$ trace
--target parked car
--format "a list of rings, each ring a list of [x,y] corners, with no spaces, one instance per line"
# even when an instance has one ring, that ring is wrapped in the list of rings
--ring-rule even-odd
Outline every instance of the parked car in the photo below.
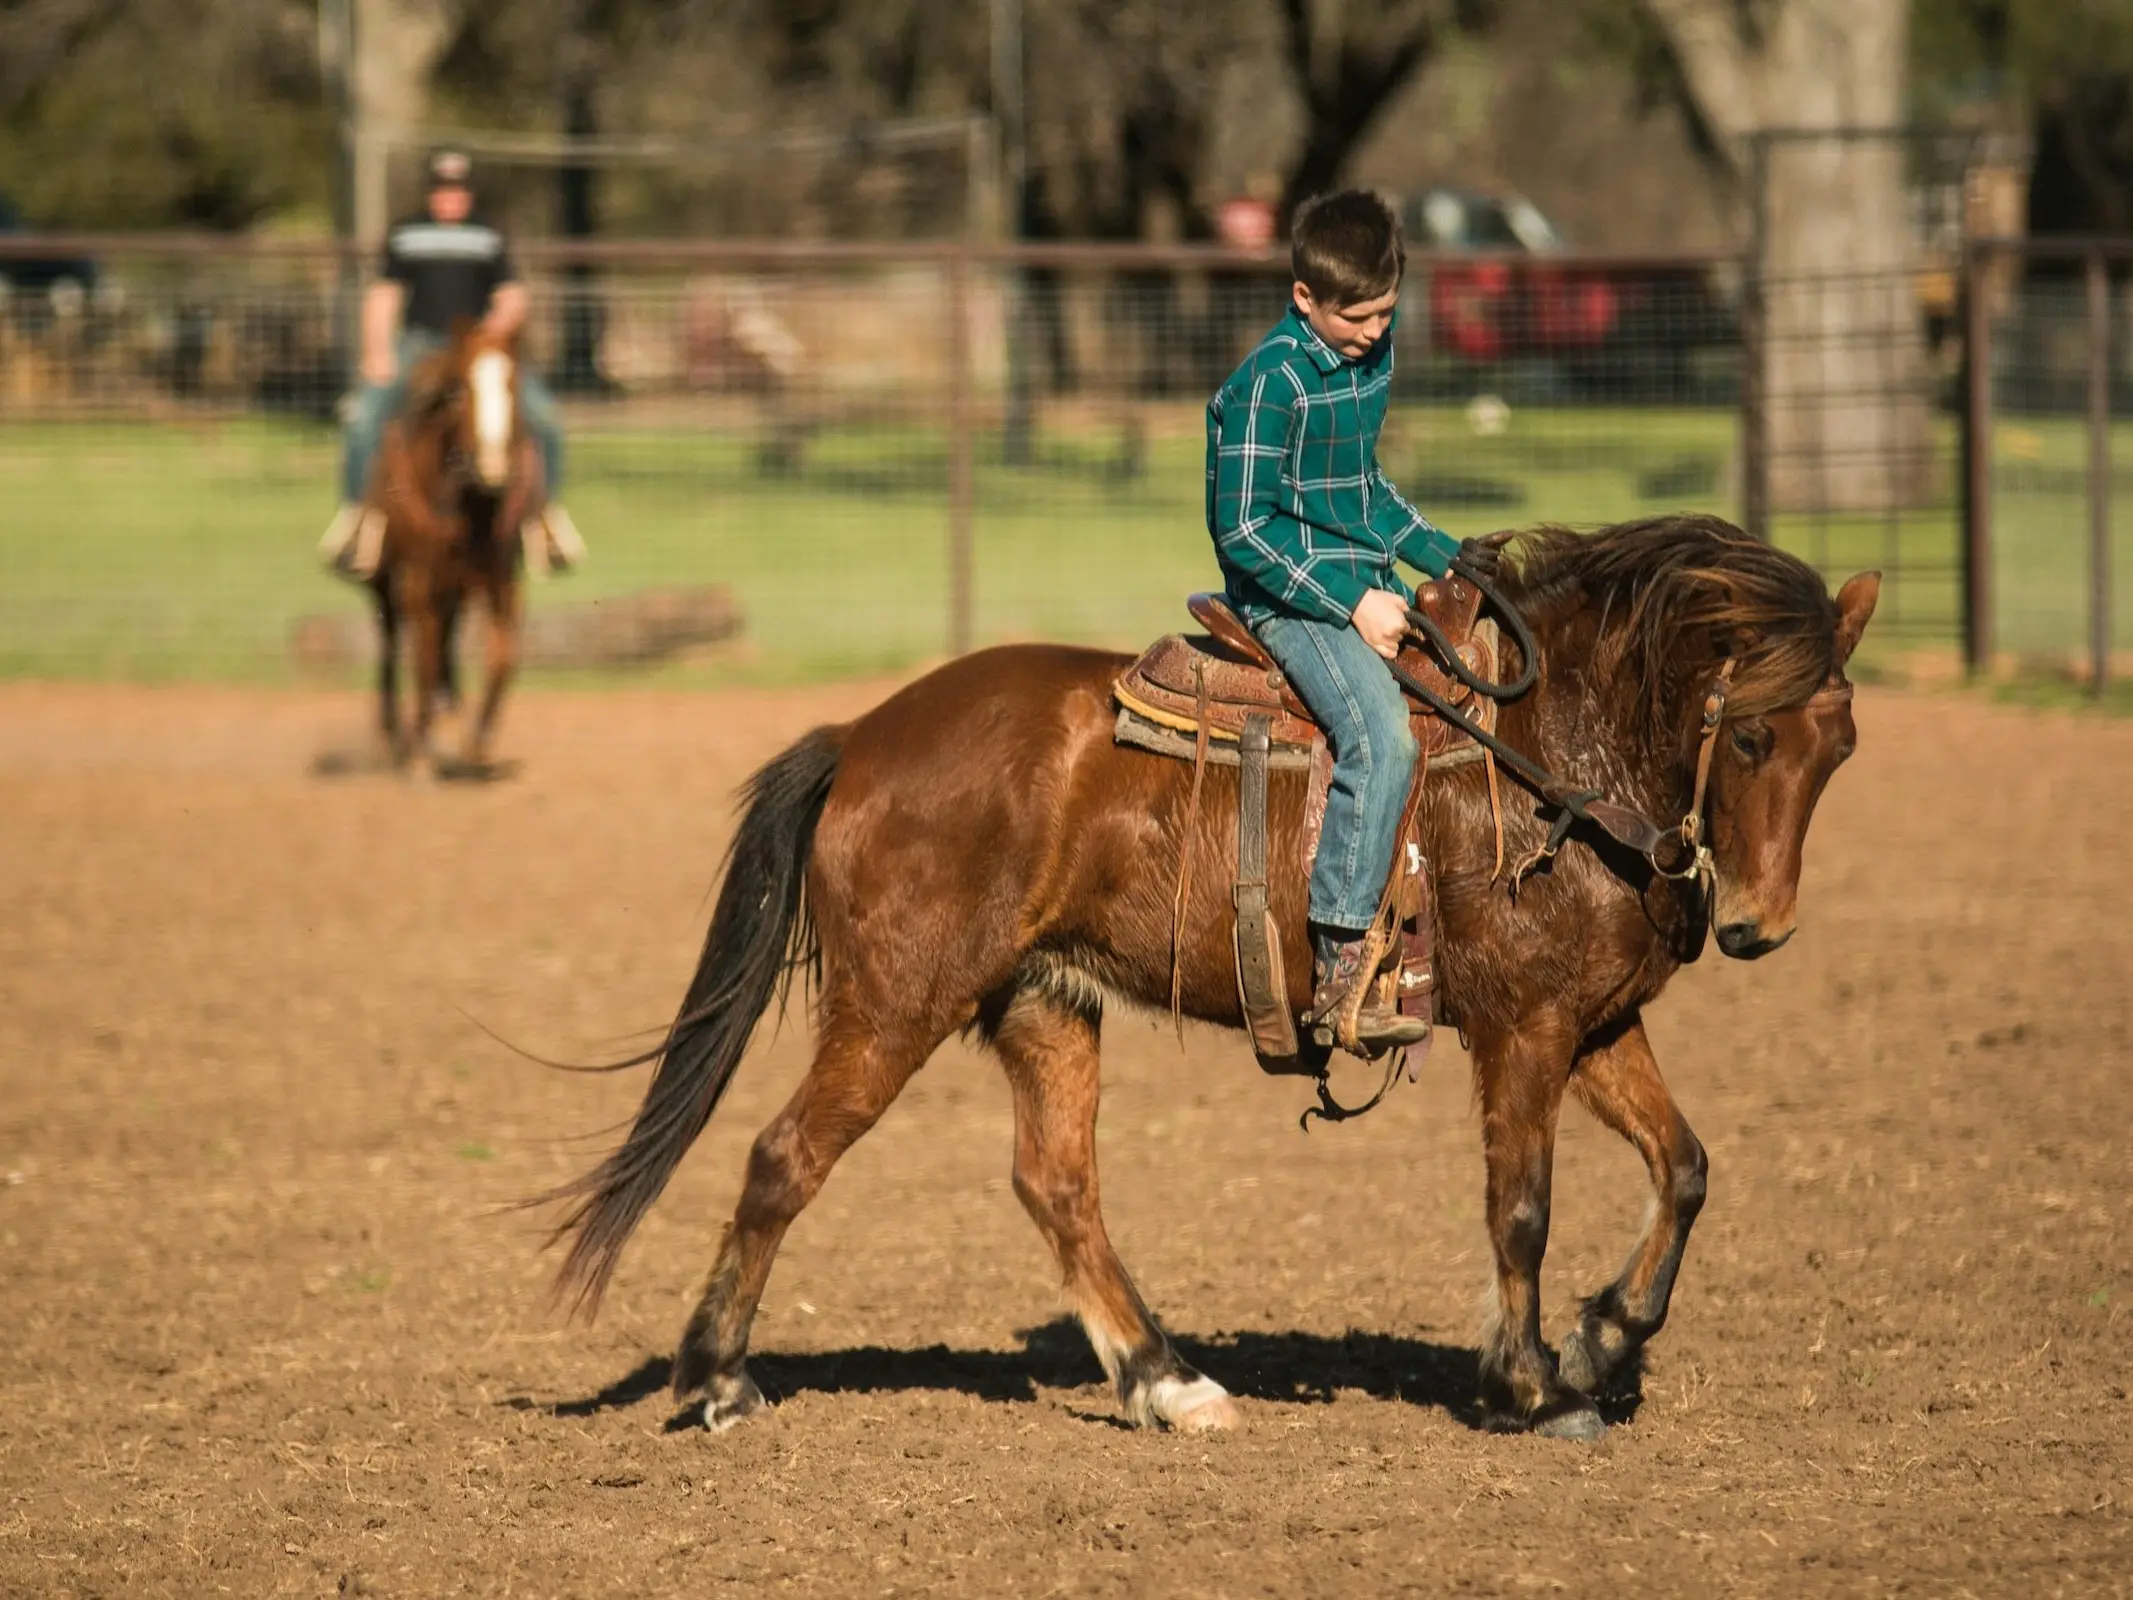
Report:
[[[85,299],[97,286],[97,265],[88,259],[38,255],[13,255],[0,253],[0,284],[5,284],[9,298],[28,295],[49,303],[56,288],[64,296],[71,285]],[[4,195],[0,195],[0,238],[29,231],[18,210]]]
[[[1715,399],[1725,380],[1698,352],[1738,347],[1738,319],[1715,272],[1698,265],[1579,263],[1561,230],[1526,199],[1437,186],[1409,199],[1402,210],[1411,248],[1440,258],[1429,264],[1427,297],[1431,348],[1469,368],[1519,366],[1529,385],[1553,386],[1587,399],[1676,403]],[[1467,265],[1441,259],[1468,253],[1489,257]]]

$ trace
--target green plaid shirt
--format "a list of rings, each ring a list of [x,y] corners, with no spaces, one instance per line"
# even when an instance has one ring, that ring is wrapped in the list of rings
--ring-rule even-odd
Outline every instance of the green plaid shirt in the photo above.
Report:
[[[1366,357],[1352,363],[1335,354],[1294,307],[1214,395],[1208,407],[1206,517],[1231,601],[1250,624],[1272,615],[1293,613],[1344,624],[1367,591],[1383,588],[1413,598],[1394,570],[1395,557],[1440,577],[1459,544],[1409,505],[1386,479],[1376,459],[1376,444],[1386,414],[1394,362],[1392,327]]]

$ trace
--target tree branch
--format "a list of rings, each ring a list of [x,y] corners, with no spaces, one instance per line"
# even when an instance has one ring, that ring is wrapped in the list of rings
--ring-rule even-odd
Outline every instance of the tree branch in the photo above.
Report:
[[[10,112],[31,98],[81,41],[118,14],[122,7],[110,0],[34,0],[28,5],[6,8],[0,15],[0,113]]]
[[[1763,122],[1761,111],[1763,80],[1759,53],[1744,32],[1738,0],[1638,0],[1667,39],[1693,98],[1696,112],[1729,163],[1738,171],[1745,165],[1745,137]]]
[[[1283,214],[1311,195],[1333,184],[1395,94],[1438,49],[1453,26],[1478,26],[1494,17],[1494,0],[1376,0],[1281,0],[1281,15],[1288,48],[1284,59],[1306,114],[1306,135],[1283,184]]]

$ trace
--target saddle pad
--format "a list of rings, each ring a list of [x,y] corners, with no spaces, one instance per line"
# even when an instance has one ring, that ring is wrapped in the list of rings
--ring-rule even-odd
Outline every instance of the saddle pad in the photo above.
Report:
[[[1114,742],[1187,762],[1195,760],[1195,740],[1191,733],[1158,723],[1122,703],[1118,710],[1114,727]],[[1267,762],[1271,771],[1311,769],[1318,746],[1273,746]],[[1480,762],[1484,751],[1468,739],[1442,753],[1432,753],[1429,768],[1431,774]],[[1238,766],[1240,758],[1238,744],[1233,740],[1225,744],[1211,741],[1206,760],[1210,766]]]
[[[1157,719],[1131,705],[1121,696],[1114,728],[1114,741],[1189,762],[1195,759],[1196,740],[1188,717],[1183,728]],[[1309,770],[1320,744],[1315,735],[1311,743],[1271,745],[1268,757],[1269,770]],[[1236,767],[1240,761],[1237,736],[1229,735],[1224,743],[1211,740],[1205,760],[1211,765]]]

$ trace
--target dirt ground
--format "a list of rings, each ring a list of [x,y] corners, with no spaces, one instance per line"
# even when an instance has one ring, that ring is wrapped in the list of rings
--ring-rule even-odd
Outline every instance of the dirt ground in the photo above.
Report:
[[[693,963],[738,780],[851,692],[528,694],[510,713],[520,776],[485,788],[310,777],[311,757],[358,726],[353,696],[13,687],[0,694],[0,1594],[1276,1594],[1423,1593],[2133,1593],[2133,1266],[2125,1151],[2133,1098],[2133,923],[2126,919],[2133,725],[1864,690],[1861,753],[1829,793],[1811,840],[1800,938],[1759,966],[1708,960],[1679,979],[1651,1019],[1662,1062],[1713,1158],[1711,1195],[1638,1405],[1592,1447],[1478,1433],[1468,1408],[1485,1257],[1477,1128],[1456,1046],[1363,1122],[1299,1134],[1300,1085],[1261,1078],[1240,1038],[1109,1019],[1103,1155],[1107,1210],[1124,1258],[1191,1357],[1244,1398],[1245,1428],[1217,1439],[1128,1432],[1059,1301],[1049,1257],[1009,1191],[1010,1102],[989,1061],[944,1050],[791,1233],[757,1327],[758,1375],[780,1404],[724,1438],[671,1426],[663,1366],[736,1192],[744,1149],[804,1067],[804,1028],[765,1042],[629,1254],[602,1321],[572,1328],[547,1312],[538,1219],[500,1208],[584,1166],[643,1082],[550,1075],[483,1034],[582,1057],[666,1020]],[[1618,1263],[1646,1204],[1634,1155],[1572,1108],[1565,1117],[1547,1282],[1551,1334]]]

